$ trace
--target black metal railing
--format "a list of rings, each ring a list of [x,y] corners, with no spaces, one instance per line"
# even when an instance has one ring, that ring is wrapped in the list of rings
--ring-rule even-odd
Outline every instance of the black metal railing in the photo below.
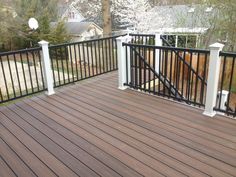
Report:
[[[163,46],[171,47],[175,47],[176,41],[176,37],[173,35],[161,35],[161,39],[163,44]]]
[[[185,67],[186,67],[193,72],[193,74],[201,80],[203,80],[203,79],[198,73],[197,75],[196,69],[191,66],[190,63],[191,62],[188,62],[179,54],[178,49],[180,49],[180,50],[184,48],[172,48],[177,50],[173,50],[173,51],[175,54],[178,60],[182,61],[183,62],[184,62]],[[164,45],[164,46],[171,47],[173,46],[165,39],[165,36],[161,36],[161,39]],[[199,50],[199,49],[196,51],[200,51],[204,53],[205,52],[209,53],[211,51],[203,50]],[[206,86],[207,84],[206,79],[204,83]],[[193,51],[196,49],[191,49],[191,51]],[[206,66],[205,64],[204,66]]]
[[[220,54],[221,58],[221,65],[219,81],[218,89],[219,91],[217,96],[217,100],[215,110],[225,113],[228,115],[236,116],[236,53],[221,52]]]
[[[86,41],[71,43],[59,45],[50,46],[49,49],[50,57],[52,65],[53,74],[54,82],[54,86],[56,87],[75,82],[81,80],[96,76],[102,74],[112,71],[117,70],[118,66],[117,61],[117,45],[116,38],[120,36],[113,37],[109,37]]]
[[[42,68],[40,52],[41,52],[41,48],[34,48],[30,49],[22,50],[12,52],[8,52],[0,53],[0,103],[2,103],[19,98],[33,94],[45,90],[44,81],[43,69]]]
[[[155,45],[155,35],[151,34],[132,34],[132,33],[128,35],[132,37],[131,43],[137,44],[150,45]]]
[[[117,44],[116,39],[121,36],[112,36],[114,37],[101,38],[92,40],[49,46],[49,52],[54,83],[54,87],[57,87],[85,79],[116,70],[118,69],[117,56]],[[2,103],[26,96],[46,90],[46,87],[44,83],[44,75],[41,58],[42,52],[41,47],[11,52],[0,53],[0,103]]]
[[[132,88],[174,99],[179,101],[183,101],[187,103],[200,106],[204,106],[205,102],[206,87],[207,69],[209,54],[209,50],[200,50],[179,48],[167,47],[156,46],[150,45],[143,45],[127,43],[123,43],[126,49],[126,55],[127,67],[126,69],[128,74],[126,80],[127,80],[126,84]],[[178,59],[181,55],[182,60]]]
[[[210,50],[201,50],[172,47],[163,35],[161,38],[164,46],[154,46],[155,42],[155,35],[149,34],[129,34],[132,38],[131,43],[123,43],[126,49],[127,76],[125,85],[127,85],[134,89],[138,89],[147,92],[176,100],[185,102],[192,105],[203,106],[205,105],[208,68]],[[116,40],[119,36],[110,37],[78,42],[49,46],[49,51],[54,82],[54,87],[57,87],[113,71],[118,69],[117,52],[117,44]],[[2,103],[26,96],[46,90],[44,83],[44,76],[41,58],[42,49],[40,47],[30,49],[0,53],[0,103]],[[214,109],[229,115],[236,116],[236,74],[235,53],[220,52],[220,55],[222,59],[220,72],[217,101],[216,105]]]

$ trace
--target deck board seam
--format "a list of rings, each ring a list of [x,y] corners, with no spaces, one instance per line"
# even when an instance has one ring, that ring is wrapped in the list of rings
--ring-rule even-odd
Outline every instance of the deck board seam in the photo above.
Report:
[[[1,154],[0,157],[7,166],[13,173],[16,177],[18,176],[16,173],[7,162]],[[12,149],[3,139],[4,138],[0,138],[3,140],[1,141],[4,141],[7,146],[11,149],[11,151],[13,151],[17,156],[32,172],[33,173],[35,173],[31,170],[33,169],[30,169],[26,163],[19,157],[17,153],[15,153],[16,152],[12,150]],[[37,176],[36,173],[35,176]],[[3,126],[2,123],[1,125]]]
[[[80,90],[80,92],[87,93],[85,94],[89,95],[93,97],[96,97],[101,100],[101,99],[106,102],[106,101],[110,102],[110,104],[116,105],[118,108],[118,106],[125,110],[125,109],[129,111],[132,111],[132,109],[127,106],[127,103],[126,106],[121,106],[120,103],[116,102],[118,103],[111,103],[109,100],[109,99],[98,97],[98,94],[94,93],[96,94],[89,94],[92,92],[88,93],[86,92],[87,90],[85,92]],[[149,117],[151,120],[156,121],[162,122],[164,124],[168,126],[170,126],[177,129],[182,131],[186,131],[187,130],[182,130],[181,128],[171,125],[170,125],[167,123],[160,120],[154,119],[153,117]],[[188,138],[184,137],[180,135],[177,136],[181,136],[181,137],[189,140],[202,145],[202,146],[206,146],[200,143],[195,141],[194,141]],[[197,135],[190,133],[192,132],[186,132],[191,134],[192,134],[192,135],[197,137]],[[146,116],[148,116],[144,114],[146,113],[139,113],[141,115]],[[223,152],[216,150],[218,149],[215,149],[217,152],[221,153]],[[137,110],[137,107],[135,106],[132,107],[136,107]],[[75,88],[74,91],[76,91]],[[65,93],[65,94],[69,95],[66,93]],[[219,146],[221,145],[219,144],[218,144]],[[214,143],[213,141],[212,143]],[[235,151],[236,152],[235,150],[232,151]]]
[[[60,145],[47,135],[41,131],[36,127],[27,121],[19,115],[23,121],[24,121],[29,124],[29,125],[35,129],[50,140],[54,143],[64,151],[66,152],[79,161],[87,167],[92,171],[93,171],[99,176],[100,176],[95,170],[86,165],[86,164],[76,157],[70,152],[64,148]],[[79,176],[80,176],[79,174],[72,169],[70,168],[72,167],[67,167],[69,166],[62,161],[56,156],[47,149],[42,145],[40,146],[42,146],[51,154],[64,164],[65,166],[71,170],[76,174]],[[35,116],[30,114],[29,112],[24,110],[20,107],[16,106],[27,114],[31,116],[29,117],[33,117],[37,120],[39,119],[35,118]],[[49,128],[55,132],[54,130],[49,127]],[[39,143],[36,139],[35,141],[37,141]],[[67,139],[66,137],[65,139]]]
[[[99,139],[103,141],[108,144],[109,144],[115,148],[118,148],[113,145],[105,141],[99,137],[98,137],[92,133],[89,132],[83,128],[82,128],[78,125],[74,125],[81,128],[82,129],[83,129],[87,132],[93,135],[94,136],[95,136]],[[74,123],[66,119],[64,119],[73,124],[74,124]],[[56,116],[60,116],[61,118],[61,116],[54,112],[56,114],[58,115]],[[63,117],[62,117],[63,119],[65,118]],[[77,136],[79,136],[78,134]],[[137,161],[139,161],[138,159]],[[50,111],[51,111],[51,110],[50,109]],[[52,110],[52,112],[53,112],[53,111]],[[53,121],[54,121],[54,120],[53,119]],[[56,121],[56,123],[57,123],[57,122]],[[62,124],[62,126],[63,126],[63,125]],[[122,151],[122,150],[121,149],[121,151]],[[127,153],[126,152],[126,154],[127,154]],[[130,156],[130,155],[129,154],[129,156]],[[146,166],[147,166],[147,165],[146,164]],[[129,166],[129,168],[130,168],[130,167]]]
[[[213,157],[213,159],[217,160],[218,161],[220,160]],[[197,150],[190,148],[192,147],[188,147],[191,149],[196,151]],[[198,152],[202,154],[201,150],[200,152],[199,150]],[[195,159],[199,161],[201,160],[197,159]],[[233,165],[229,164],[227,164],[231,166]],[[200,161],[203,163],[206,163],[204,162]],[[217,168],[213,166],[212,166],[214,168]],[[185,154],[188,156],[190,155]],[[170,139],[167,137],[166,137],[166,138]],[[173,141],[172,138],[171,141]],[[224,160],[223,163],[225,163]],[[180,142],[175,142],[178,143]],[[187,145],[182,145],[185,146]],[[162,134],[161,136],[163,136]],[[172,148],[171,146],[170,148]],[[207,154],[206,156],[208,156]],[[211,157],[210,155],[209,157]],[[211,166],[210,164],[207,165],[210,165]],[[115,116],[116,116],[116,115],[115,114]],[[149,130],[149,129],[148,128],[148,130]],[[203,155],[204,155],[204,154],[203,153]],[[227,172],[226,171],[226,173],[227,173]]]
[[[72,171],[78,176],[81,176],[79,175],[75,172],[62,161],[59,159],[58,158],[58,157],[53,154],[39,142],[33,137],[29,134],[28,135],[28,131],[27,133],[26,130],[19,126],[12,120],[8,117],[10,121],[14,123],[16,125],[25,133],[33,140],[36,142],[44,149],[50,154],[53,156],[65,166]],[[35,155],[36,154],[32,152],[34,151],[30,151],[42,162],[51,170],[55,173],[51,168],[40,159]],[[25,121],[22,117],[15,112],[16,116],[17,114],[19,118],[20,116],[22,120]],[[55,174],[58,176],[60,175]],[[30,126],[32,125],[30,124],[29,124]],[[17,139],[19,140],[18,137]],[[28,123],[27,121],[26,123]]]
[[[99,149],[100,149],[100,148],[90,142],[85,139],[83,138],[85,137],[82,137],[68,129],[69,128],[64,127],[64,125],[59,124],[61,123],[56,122],[49,117],[43,113],[42,114],[50,119],[57,124],[58,124],[64,128],[68,130],[77,136],[78,136],[86,141]],[[50,110],[48,110],[56,114],[62,118],[64,119],[64,117],[62,117],[56,113]],[[123,165],[123,161],[122,163],[119,159],[116,160],[120,161]],[[116,158],[112,156],[113,155],[107,154],[109,155],[113,157],[114,158]],[[130,168],[130,167],[124,164],[126,166],[129,168]],[[37,102],[34,103],[39,104]],[[66,119],[65,119],[65,120],[69,121]],[[52,129],[52,130],[56,131],[53,129]],[[132,170],[136,171],[133,169],[132,169]],[[105,150],[104,152],[106,153]],[[73,123],[72,121],[71,123]],[[85,131],[87,131],[86,129]],[[89,131],[88,133],[90,133]]]
[[[32,150],[27,147],[20,139],[19,141],[19,138],[14,135],[8,128],[9,127],[7,127],[1,123],[9,133],[17,139],[26,149],[30,152],[41,162],[51,171],[57,176],[59,176],[59,175],[55,173],[57,172],[55,172],[46,164],[36,155],[35,154]],[[37,176],[38,176],[28,165],[15,151],[16,150],[12,149],[17,155],[20,159],[20,160],[24,162],[24,165],[25,163],[27,167]],[[8,119],[8,120],[15,124],[16,126],[18,126],[16,123],[11,120],[9,120],[9,118],[4,114]],[[3,141],[7,143],[6,144],[10,147],[6,141]]]
[[[236,143],[229,140],[213,134],[197,128],[191,126],[190,123],[189,121],[184,119],[182,120],[186,122],[189,122],[189,123],[184,123],[183,122],[184,126],[195,129],[198,131],[203,132],[207,134],[211,134],[211,136],[217,137],[223,139],[224,139],[236,145]],[[170,118],[166,115],[166,116],[163,115],[163,116],[159,114],[165,113],[164,114],[168,114],[168,113],[161,111],[163,110],[158,110],[158,112],[153,112],[153,110],[150,114],[154,115],[158,115],[166,118],[171,121],[176,122],[178,124],[183,124],[178,121],[176,121]],[[130,106],[139,108],[139,109],[143,109],[143,111],[147,111],[142,108],[139,107],[141,107],[141,104],[140,104],[136,102],[134,103],[138,105],[139,106],[132,105],[129,103],[125,103],[126,105],[130,105]],[[123,98],[118,102],[122,102],[123,103],[127,101]],[[122,98],[121,97],[116,96],[118,95],[114,95],[111,97],[116,97],[116,98],[120,99]],[[102,92],[102,90],[99,90],[99,92],[94,91],[97,93],[104,94],[100,92]],[[107,98],[108,97],[110,96],[106,93],[105,92]],[[205,128],[207,127],[203,126],[201,127]],[[200,136],[205,139],[207,138]],[[131,101],[135,101],[133,100],[128,100]],[[224,146],[224,144],[219,144],[222,145]],[[113,94],[111,93],[109,92],[109,94]],[[159,119],[155,119],[153,120],[157,120]],[[210,141],[212,140],[208,139],[206,140],[210,140]],[[218,142],[212,141],[216,143]],[[169,114],[172,116],[174,115]],[[200,124],[197,125],[201,126]],[[196,135],[195,133],[192,134]],[[95,90],[94,88],[93,91]],[[183,130],[182,128],[181,130]],[[229,146],[228,148],[230,148]],[[188,124],[190,125],[187,125]]]
[[[194,123],[198,124],[198,125],[203,127],[208,128],[206,125],[202,125],[202,123],[194,121]],[[177,116],[169,112],[168,113],[160,110],[162,112],[166,114],[169,114],[173,116]],[[78,89],[82,89],[80,87],[83,87],[81,86],[79,87],[79,86],[75,88],[71,87],[72,90],[75,89],[73,90]],[[185,121],[189,121],[190,120],[182,117],[180,117],[180,119]],[[210,128],[217,131],[221,131],[221,130],[213,128]],[[135,91],[135,92],[137,96],[137,92],[138,93],[142,94],[139,92]],[[221,133],[229,134],[230,133],[224,132]],[[96,86],[100,87],[97,85],[95,86],[94,84],[94,87],[98,87]],[[145,96],[143,94],[139,96]],[[136,100],[139,98],[135,98]],[[231,136],[235,136],[233,135],[235,134],[231,135]],[[93,85],[91,86],[92,88],[93,86]],[[159,104],[161,103],[156,103]],[[109,87],[108,89],[110,89]],[[158,102],[158,99],[157,100]]]
[[[190,106],[186,104],[183,104],[180,102],[168,99],[168,97],[166,98],[164,98],[160,96],[154,95],[157,97],[161,99],[170,102],[168,103],[173,103],[177,104],[174,106],[179,107],[183,107],[183,106],[192,111],[197,111],[201,110],[205,111],[204,110],[200,108],[200,109],[197,107]],[[235,119],[227,116],[217,114],[215,117],[220,121],[225,123],[232,124],[232,122],[235,126],[236,124],[236,123]],[[104,82],[103,84],[108,86],[111,88],[117,88],[118,88],[118,86],[116,83],[116,87],[114,87],[114,79],[118,83],[117,77],[115,78],[108,77],[106,81],[110,81],[108,82]],[[142,92],[135,90],[131,89],[130,90],[132,90],[133,94],[137,93],[141,93],[147,95],[148,95],[146,92]],[[153,94],[149,94],[150,95],[148,96],[153,96]],[[110,84],[108,85],[108,83],[113,83],[113,84]],[[127,89],[128,91],[129,89],[129,88]]]
[[[100,150],[107,154],[109,156],[110,156],[118,161],[127,167],[138,173],[140,173],[136,171],[130,167],[125,164],[121,161],[110,154],[109,154],[105,151],[100,148],[96,145],[91,142],[88,141],[83,137],[75,133],[63,125],[59,124],[61,123],[55,122],[55,121],[51,119],[53,121],[60,126],[61,126],[77,136],[83,139],[87,142],[95,147]],[[107,166],[107,164],[105,164],[105,163],[101,161],[103,164]],[[86,153],[90,154],[92,157],[93,155],[88,152]],[[100,160],[95,157],[93,158],[95,158],[100,161]],[[37,102],[33,101],[34,102],[37,104],[38,104]],[[57,131],[53,129],[53,130],[57,132]],[[44,101],[46,100],[41,99]],[[51,103],[46,102],[49,104]],[[56,112],[51,111],[54,113]],[[79,147],[78,144],[77,146]],[[113,170],[115,171],[114,168]],[[41,104],[40,106],[42,106]]]
[[[144,163],[135,157],[134,157],[128,153],[121,150],[123,152],[129,156],[135,159],[141,163],[149,167],[150,168],[151,168],[158,173],[160,173],[161,175],[161,173],[152,167],[151,167],[148,165]],[[94,134],[86,130],[80,126],[79,125],[75,125],[77,126],[91,134],[95,136],[99,139],[109,144],[115,148],[117,148],[117,147],[108,142]],[[60,115],[54,112],[56,114],[61,117]],[[68,120],[66,121],[68,121],[72,123],[74,123]],[[113,137],[116,139],[118,138]],[[46,114],[45,116],[47,116]]]
[[[28,165],[15,151],[7,142],[7,141],[2,138],[1,139],[5,145],[5,147],[6,145],[8,149],[14,153],[14,155],[16,155],[21,162],[22,163],[27,167],[29,171],[30,171],[35,175],[33,176],[37,176],[37,175]],[[6,161],[4,158],[4,157],[1,156],[2,158],[10,169],[12,170],[16,176],[18,176],[15,171],[13,171],[13,170],[10,166]],[[9,131],[6,126],[4,126],[1,122],[1,126],[3,126],[6,130],[7,131],[10,133],[13,135],[11,132],[9,132]]]
[[[61,136],[70,142],[78,148],[90,155],[92,157],[96,159],[103,164],[114,171],[115,172],[121,176],[121,174],[120,174],[116,171],[111,168],[95,157],[91,154],[89,153],[84,149],[79,146],[75,143],[67,138],[62,134],[58,132],[43,122],[39,119],[34,116],[36,115],[30,114],[27,110],[26,113],[35,119],[40,122],[47,127],[53,131],[60,136]],[[60,145],[54,141],[53,141],[50,137],[46,136],[59,146],[67,152],[73,156],[74,156],[74,155],[70,153],[70,152],[66,150]],[[35,108],[28,104],[28,106],[31,106],[33,110],[34,109],[41,114],[42,114],[49,119],[51,118],[49,117],[43,113],[35,109]],[[75,158],[82,162],[84,165],[88,166],[88,168],[92,169],[87,165],[85,164],[80,160],[76,157],[73,158]],[[43,131],[39,130],[35,127],[38,131],[42,132]],[[61,125],[62,127],[67,129],[67,128]],[[37,104],[38,104],[37,102],[33,101],[34,102]],[[19,108],[23,110],[20,106]],[[34,127],[33,124],[32,126]]]
[[[200,160],[195,158],[196,160],[201,162],[205,164],[207,163],[201,161]],[[220,170],[223,172],[227,173],[227,172]],[[211,166],[214,168],[215,168],[217,167]],[[193,150],[195,149],[189,148]],[[212,166],[210,164],[207,165]],[[185,154],[188,156],[190,155]],[[216,159],[214,160],[219,160],[217,159]],[[170,148],[172,148],[171,146]],[[192,158],[194,158],[193,156]],[[167,138],[168,138],[168,137],[167,136]],[[177,141],[177,143],[178,143],[178,142]],[[181,151],[181,153],[182,153],[182,152]],[[200,153],[201,153],[201,152],[200,151]]]
[[[116,137],[114,137],[114,136],[110,134],[105,132],[107,134],[108,134],[114,138],[119,140],[132,147],[138,150],[136,147],[132,146],[129,144]],[[139,142],[144,144],[146,143],[141,142],[141,141],[134,138],[130,136],[126,133],[122,132],[118,130],[116,130],[122,133],[123,134],[124,134],[129,137],[134,139]],[[86,116],[87,116],[96,121],[99,121],[95,119],[94,118],[94,117],[87,115],[81,112],[80,113],[85,115]],[[183,173],[177,169],[174,168],[165,163],[161,162],[164,164],[170,167],[171,168],[175,169],[175,170],[180,172]],[[150,146],[148,147],[152,148],[158,151],[163,154],[164,154],[163,152],[159,151],[160,150],[154,148],[147,144],[145,145]],[[104,125],[111,127],[109,128],[114,128],[112,127],[107,124],[101,122],[102,124],[106,124]],[[147,155],[151,157],[151,156],[142,151],[141,151],[142,153]],[[174,159],[182,163],[184,162],[182,162],[177,159],[173,158]],[[94,127],[95,126],[87,122],[89,124]],[[101,129],[97,127],[95,127],[101,130],[102,132],[102,129]],[[154,159],[158,161],[158,159],[154,158]],[[191,168],[194,168],[190,166],[188,166]],[[78,112],[80,111],[75,110]],[[167,155],[166,153],[165,155]]]
[[[165,103],[171,106],[173,106],[177,109],[182,109],[184,108],[190,111],[193,111],[198,114],[202,114],[204,110],[200,108],[187,105],[180,102],[175,101],[167,98],[163,97],[157,95],[149,94],[146,92],[139,91],[128,88],[123,92],[125,92],[129,94],[137,96],[137,94],[141,94],[139,95],[143,97],[149,97],[147,98],[152,100],[150,101],[156,101],[160,103],[160,101],[165,101]],[[235,119],[230,118],[226,116],[219,117],[221,116],[217,114],[215,120],[219,121],[222,123],[230,125],[233,123],[235,126],[236,124],[236,123]],[[111,81],[111,84],[107,83],[109,82],[104,82],[102,86],[106,86],[107,89],[116,89],[119,87],[114,87],[114,82]],[[77,84],[75,85],[79,87],[79,84]],[[100,84],[96,84],[96,85],[100,85],[101,86]],[[230,123],[228,122],[229,120],[230,122]],[[160,99],[155,99],[158,98]],[[138,99],[137,97],[136,99]],[[200,112],[201,110],[202,112]]]

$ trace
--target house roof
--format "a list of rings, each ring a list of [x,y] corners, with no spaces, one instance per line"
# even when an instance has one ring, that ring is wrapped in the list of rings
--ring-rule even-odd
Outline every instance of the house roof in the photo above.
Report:
[[[74,7],[73,2],[69,2],[67,3],[59,3],[58,8],[58,16],[61,17],[67,12],[67,10],[72,8],[78,12],[76,13],[78,13],[82,16],[83,16],[79,9],[75,6]]]
[[[65,22],[65,27],[67,31],[70,35],[74,35],[78,36],[82,34],[83,32],[87,31],[91,28],[91,24],[92,25],[99,29],[100,30],[102,30],[102,28],[101,28],[93,22]],[[52,22],[51,25],[54,26],[58,23],[55,22]]]
[[[215,14],[214,9],[209,11],[209,7],[207,12],[207,6],[194,5],[196,6],[182,5],[175,5],[173,6],[157,6],[153,8],[145,14],[147,20],[143,20],[139,25],[141,28],[146,26],[146,27],[149,31],[154,32],[175,33],[203,33],[210,27],[210,23],[209,21],[210,17]]]

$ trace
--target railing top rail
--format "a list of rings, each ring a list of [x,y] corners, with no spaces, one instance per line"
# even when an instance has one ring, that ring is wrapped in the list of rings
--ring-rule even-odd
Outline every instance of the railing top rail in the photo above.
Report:
[[[153,34],[137,34],[131,33],[128,35],[133,36],[140,36],[151,37],[155,37],[155,35]]]
[[[50,45],[49,48],[54,48],[64,46],[70,45],[81,44],[92,42],[105,40],[110,39],[112,39],[120,37],[127,35],[125,34],[121,35],[118,35],[109,37],[99,38],[88,40],[76,42],[62,43],[64,44],[54,45]]]
[[[36,51],[41,50],[41,47],[36,47],[36,48],[22,49],[23,50],[12,51],[4,52],[0,53],[0,56],[11,55],[22,53],[28,52],[32,52]]]
[[[123,43],[123,46],[131,46],[140,47],[149,48],[160,49],[164,49],[176,51],[182,51],[189,52],[204,53],[209,54],[210,52],[210,50],[199,49],[185,48],[179,48],[173,47],[163,46],[147,45],[138,44],[128,43]]]
[[[231,57],[236,57],[236,53],[232,52],[225,52],[221,51],[220,54],[220,56],[225,56],[228,57],[226,56]]]

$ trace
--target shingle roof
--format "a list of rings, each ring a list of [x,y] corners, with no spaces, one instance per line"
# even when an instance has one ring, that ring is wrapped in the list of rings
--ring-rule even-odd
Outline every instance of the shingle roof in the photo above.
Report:
[[[96,27],[101,28],[94,23],[92,22],[65,22],[65,27],[67,31],[70,35],[74,35],[78,36],[82,34],[84,32],[88,30],[89,30],[90,26],[93,25],[98,26]],[[51,25],[54,26],[58,23],[55,22],[52,22]]]
[[[91,22],[69,22],[65,23],[65,26],[67,30],[70,34],[74,34],[78,35],[81,34],[89,29],[89,26],[93,23]]]

